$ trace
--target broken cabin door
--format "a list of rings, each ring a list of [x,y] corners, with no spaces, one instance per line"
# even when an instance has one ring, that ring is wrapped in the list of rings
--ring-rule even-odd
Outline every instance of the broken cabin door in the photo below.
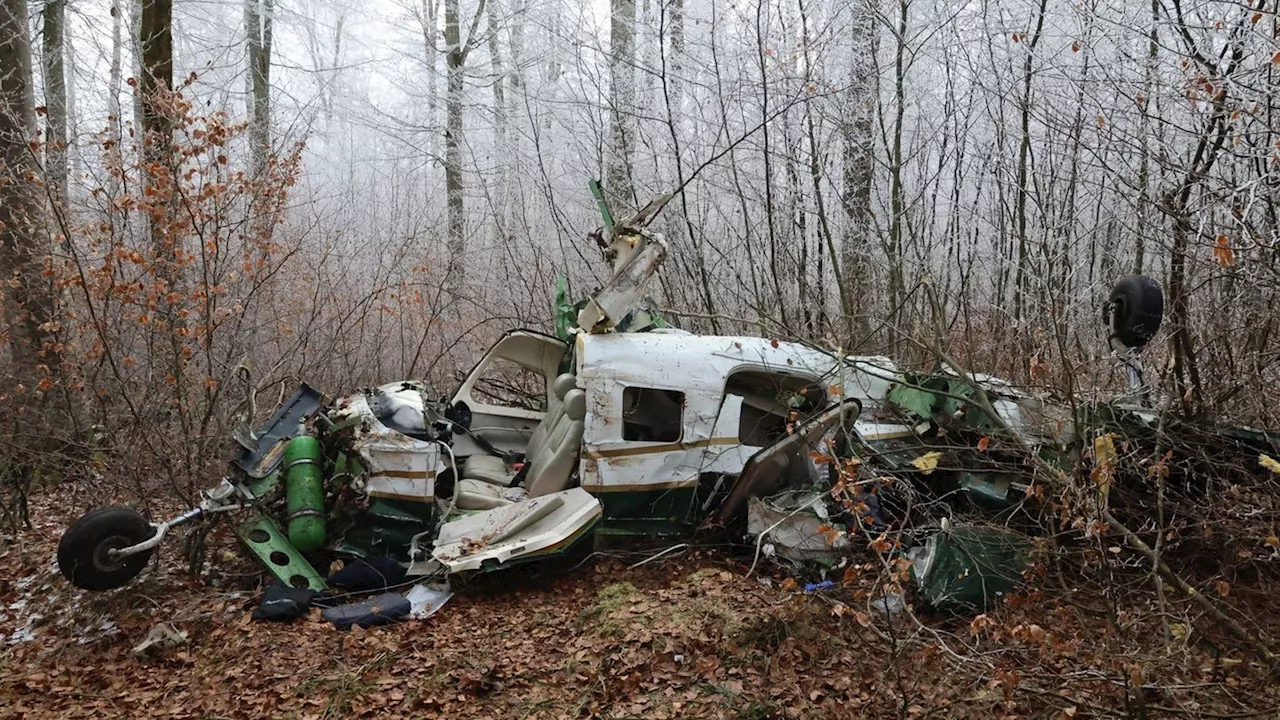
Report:
[[[470,433],[481,438],[502,452],[523,452],[534,430],[546,413],[551,381],[555,378],[568,348],[565,343],[551,336],[528,330],[513,330],[504,335],[480,360],[468,374],[450,401],[455,406],[460,404],[470,411]],[[460,457],[483,451],[475,440],[466,434],[456,434],[454,440],[454,452]]]

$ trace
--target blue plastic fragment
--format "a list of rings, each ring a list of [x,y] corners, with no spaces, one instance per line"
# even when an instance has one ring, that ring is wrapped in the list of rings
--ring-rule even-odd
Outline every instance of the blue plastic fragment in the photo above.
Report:
[[[834,581],[830,580],[826,580],[818,583],[809,583],[804,586],[804,592],[809,593],[830,589],[835,587]]]

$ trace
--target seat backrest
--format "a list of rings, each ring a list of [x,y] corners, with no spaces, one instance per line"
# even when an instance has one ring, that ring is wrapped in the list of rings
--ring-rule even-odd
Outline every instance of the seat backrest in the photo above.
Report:
[[[563,413],[551,430],[542,448],[531,460],[524,484],[529,496],[534,497],[559,492],[567,487],[580,453],[586,409],[586,393],[580,389],[573,389],[566,394],[563,403]]]
[[[568,373],[564,373],[556,377],[552,384],[547,412],[531,435],[524,451],[526,462],[536,456],[545,443],[552,429],[563,414],[563,400],[567,393],[576,388],[576,376]]]

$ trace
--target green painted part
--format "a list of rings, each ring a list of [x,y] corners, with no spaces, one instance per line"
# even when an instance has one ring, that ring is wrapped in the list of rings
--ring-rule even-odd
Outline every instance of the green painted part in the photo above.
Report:
[[[292,544],[304,553],[320,549],[325,543],[325,514],[321,448],[318,439],[305,435],[301,435],[290,440],[286,446],[283,466],[285,474],[286,500],[289,538]]]
[[[1002,596],[1014,591],[1022,582],[1031,545],[1025,536],[1001,528],[969,526],[945,530],[931,537],[926,544],[923,556],[913,562],[912,575],[926,604],[936,609],[954,611],[981,611],[991,606]]]
[[[351,524],[342,535],[338,550],[361,556],[374,555],[394,557],[407,557],[413,537],[436,526],[438,511],[434,502],[423,503],[374,497],[365,511],[351,518]],[[423,543],[423,547],[430,547],[429,543]]]
[[[554,329],[556,337],[564,341],[569,340],[569,330],[576,326],[577,312],[575,306],[569,299],[569,292],[567,278],[564,274],[557,274],[555,282],[555,293],[553,301],[554,307]]]
[[[923,420],[928,420],[932,418],[934,406],[939,396],[920,386],[917,378],[906,375],[903,383],[895,385],[888,394],[888,401],[892,404]]]
[[[323,578],[316,570],[288,540],[273,521],[259,513],[250,517],[235,527],[235,532],[244,544],[266,567],[271,574],[283,584],[296,587],[305,586],[317,591],[326,590],[327,586]]]
[[[249,478],[245,485],[245,489],[256,499],[261,499],[274,490],[279,487],[280,480],[278,471],[275,471],[260,479]]]
[[[357,414],[350,417],[329,427],[326,432],[331,435],[346,429],[358,426],[363,422],[363,417]]]
[[[359,475],[365,471],[359,460],[344,452],[339,454],[334,462],[333,475],[342,474]]]
[[[589,181],[588,186],[597,203],[598,208],[601,214],[603,223],[609,235],[612,236],[615,226],[615,222],[603,193],[599,180],[593,179]]]
[[[625,547],[635,550],[638,544],[670,544],[673,538],[687,537],[692,529],[689,525],[674,523],[664,520],[605,520],[595,528],[594,539],[594,551],[599,552],[606,552]]]
[[[702,519],[694,517],[696,505],[696,487],[661,489],[651,491],[605,492],[594,495],[601,502],[605,524],[609,526],[619,525],[614,521],[630,521],[634,520],[657,521],[677,526],[686,526]]]
[[[1002,509],[1010,505],[1009,491],[1012,479],[1007,475],[994,473],[978,473],[965,471],[960,474],[960,487],[964,489],[973,503],[980,507],[996,510]]]
[[[394,523],[416,525],[422,523],[425,519],[432,517],[434,513],[415,512],[409,508],[425,504],[402,500],[393,500],[381,498],[375,498],[370,504],[366,512],[369,516]]]

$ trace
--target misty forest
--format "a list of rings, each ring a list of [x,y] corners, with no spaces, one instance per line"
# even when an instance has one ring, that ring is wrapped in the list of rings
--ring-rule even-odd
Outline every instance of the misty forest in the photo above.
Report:
[[[1280,432],[1280,364],[1280,3],[1266,0],[134,0],[0,0],[0,637],[0,705],[30,717],[957,717],[1275,717],[1280,623],[1271,612],[1280,572]],[[600,544],[556,566],[452,586],[453,600],[432,619],[349,633],[333,631],[314,608],[301,625],[250,624],[246,618],[269,581],[224,522],[176,528],[135,587],[88,595],[59,576],[54,550],[70,522],[95,506],[129,506],[153,524],[202,502],[201,491],[224,477],[239,428],[257,427],[304,382],[332,397],[409,378],[445,398],[509,329],[565,334],[564,322],[615,275],[611,220],[631,216],[657,198],[666,200],[643,233],[665,240],[665,258],[643,291],[660,336],[760,338],[829,355],[889,357],[899,375],[876,416],[922,419],[911,446],[831,459],[848,519],[814,521],[818,546],[840,549],[825,566],[782,559],[761,531],[726,530],[607,549]],[[963,612],[929,601],[905,550],[955,526],[995,527],[1027,537],[1026,569],[1009,595]],[[1144,275],[1163,297],[1146,348],[1121,348],[1109,324],[1118,280]],[[1002,420],[992,386],[1063,410],[1048,442]],[[975,467],[1005,482],[998,512],[936,490],[948,472],[970,498]],[[564,481],[590,490],[592,418],[603,413],[586,384],[586,450]],[[1131,390],[1141,352],[1141,411],[1110,403]],[[788,385],[786,424],[786,434],[808,417]],[[554,367],[537,382],[550,418]],[[702,515],[723,490],[696,486]]]

